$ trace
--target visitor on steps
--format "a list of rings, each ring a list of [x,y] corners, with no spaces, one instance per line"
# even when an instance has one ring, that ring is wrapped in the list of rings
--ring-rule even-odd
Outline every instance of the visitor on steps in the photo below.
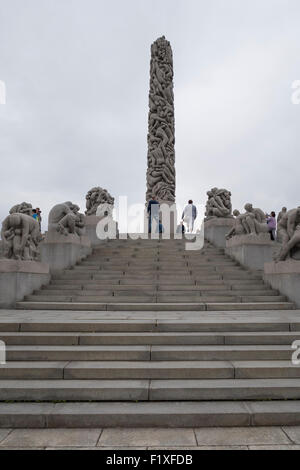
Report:
[[[155,196],[152,196],[148,203],[147,209],[148,217],[148,233],[151,233],[152,229],[152,223],[154,220],[155,224],[155,227],[156,231],[160,228],[159,213],[159,202],[157,201]]]
[[[182,216],[183,221],[186,223],[187,227],[187,232],[193,232],[194,224],[194,222],[197,217],[197,209],[195,205],[193,205],[193,201],[189,199],[188,204],[184,209]]]
[[[276,215],[274,211],[273,212],[272,210],[271,215],[266,214],[268,227],[271,239],[271,240],[275,241],[276,239]]]

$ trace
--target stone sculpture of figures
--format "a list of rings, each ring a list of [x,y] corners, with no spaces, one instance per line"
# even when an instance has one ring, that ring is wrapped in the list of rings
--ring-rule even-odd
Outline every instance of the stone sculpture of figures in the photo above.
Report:
[[[80,209],[78,205],[74,204],[75,205],[72,205],[71,209],[75,215],[75,233],[80,236],[85,234],[85,215],[79,212],[79,208]]]
[[[74,213],[74,206],[75,206],[72,202],[68,201],[63,203],[55,205],[49,212],[48,221],[48,232],[58,232],[66,236],[70,234],[76,234],[76,220],[77,216],[75,211]]]
[[[297,207],[286,212],[281,218],[277,226],[277,232],[280,239],[282,243],[282,247],[275,261],[280,261],[289,258],[300,259],[300,207]]]
[[[278,215],[277,219],[277,223],[279,223],[283,216],[287,213],[287,209],[286,207],[282,207],[282,208]]]
[[[241,235],[245,234],[245,228],[243,224],[243,217],[244,217],[238,210],[234,210],[233,213],[234,218],[235,216],[234,223],[234,224],[231,230],[227,233],[225,238],[228,240],[234,236]]]
[[[246,233],[250,234],[254,234],[267,233],[269,232],[268,226],[266,222],[266,215],[261,209],[257,208],[253,208],[252,204],[248,203],[244,206],[246,213],[242,214],[243,224]]]
[[[239,235],[248,235],[246,234],[258,235],[261,233],[268,233],[269,231],[268,226],[266,222],[266,216],[262,210],[258,208],[253,208],[252,204],[248,203],[244,207],[246,212],[242,214],[237,210],[232,211],[234,216],[235,216],[234,225],[231,229],[226,236],[226,239],[229,239],[234,236]]]
[[[27,215],[32,216],[33,214],[32,209],[32,204],[24,202],[17,204],[11,208],[9,212],[10,214],[17,213],[23,213]]]
[[[37,260],[39,254],[38,245],[41,239],[38,221],[31,216],[24,213],[16,213],[14,212],[6,217],[2,224],[1,236],[3,245],[3,253],[5,258],[21,260]]]
[[[211,190],[207,192],[208,199],[206,205],[206,218],[217,217],[232,217],[231,192],[225,189],[212,188]]]
[[[99,205],[105,205],[108,214],[104,215],[112,215],[112,211],[114,203],[114,199],[107,190],[100,187],[95,187],[88,191],[86,198],[86,208],[85,215],[96,215],[97,211]]]
[[[149,105],[148,127],[147,186],[146,201],[150,200],[153,195],[160,201],[169,202],[175,202],[175,154],[174,147],[175,139],[174,116],[173,75],[173,65],[172,50],[170,44],[163,36],[155,41],[151,47],[150,78]]]

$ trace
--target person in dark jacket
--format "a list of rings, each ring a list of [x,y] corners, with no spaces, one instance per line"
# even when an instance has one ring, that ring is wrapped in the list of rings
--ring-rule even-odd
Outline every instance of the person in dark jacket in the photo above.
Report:
[[[148,203],[147,209],[148,217],[148,233],[151,233],[152,229],[152,225],[153,219],[155,223],[157,228],[159,228],[159,202],[157,201],[155,196],[152,196]]]

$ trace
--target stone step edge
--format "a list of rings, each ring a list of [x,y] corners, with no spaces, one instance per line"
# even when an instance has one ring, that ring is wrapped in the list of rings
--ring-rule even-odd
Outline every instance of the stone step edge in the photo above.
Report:
[[[187,401],[132,403],[134,402],[62,403],[0,403],[0,428],[82,428],[105,427],[221,427],[248,426],[271,426],[300,425],[300,401],[296,400],[286,401],[276,400],[274,401],[258,401],[254,402],[244,401],[207,401],[197,402]]]
[[[43,309],[49,309],[82,310],[99,310],[103,311],[118,310],[144,310],[157,311],[162,310],[207,311],[231,310],[235,311],[240,310],[268,310],[277,309],[292,310],[296,308],[293,302],[283,301],[276,302],[232,303],[204,303],[206,302],[188,303],[167,303],[169,302],[161,303],[122,303],[74,302],[63,302],[21,301],[16,303],[16,309],[30,309],[34,308]]]

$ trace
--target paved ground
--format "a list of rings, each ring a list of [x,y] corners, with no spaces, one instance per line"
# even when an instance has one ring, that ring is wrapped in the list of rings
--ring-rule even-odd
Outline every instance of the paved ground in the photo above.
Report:
[[[94,429],[0,429],[0,450],[9,449],[73,449],[116,450],[170,449],[197,450],[220,449],[229,450],[233,449],[240,450],[273,450],[277,449],[300,450],[300,426],[295,427],[270,427],[248,428],[197,428],[193,429],[173,428],[116,428]]]

